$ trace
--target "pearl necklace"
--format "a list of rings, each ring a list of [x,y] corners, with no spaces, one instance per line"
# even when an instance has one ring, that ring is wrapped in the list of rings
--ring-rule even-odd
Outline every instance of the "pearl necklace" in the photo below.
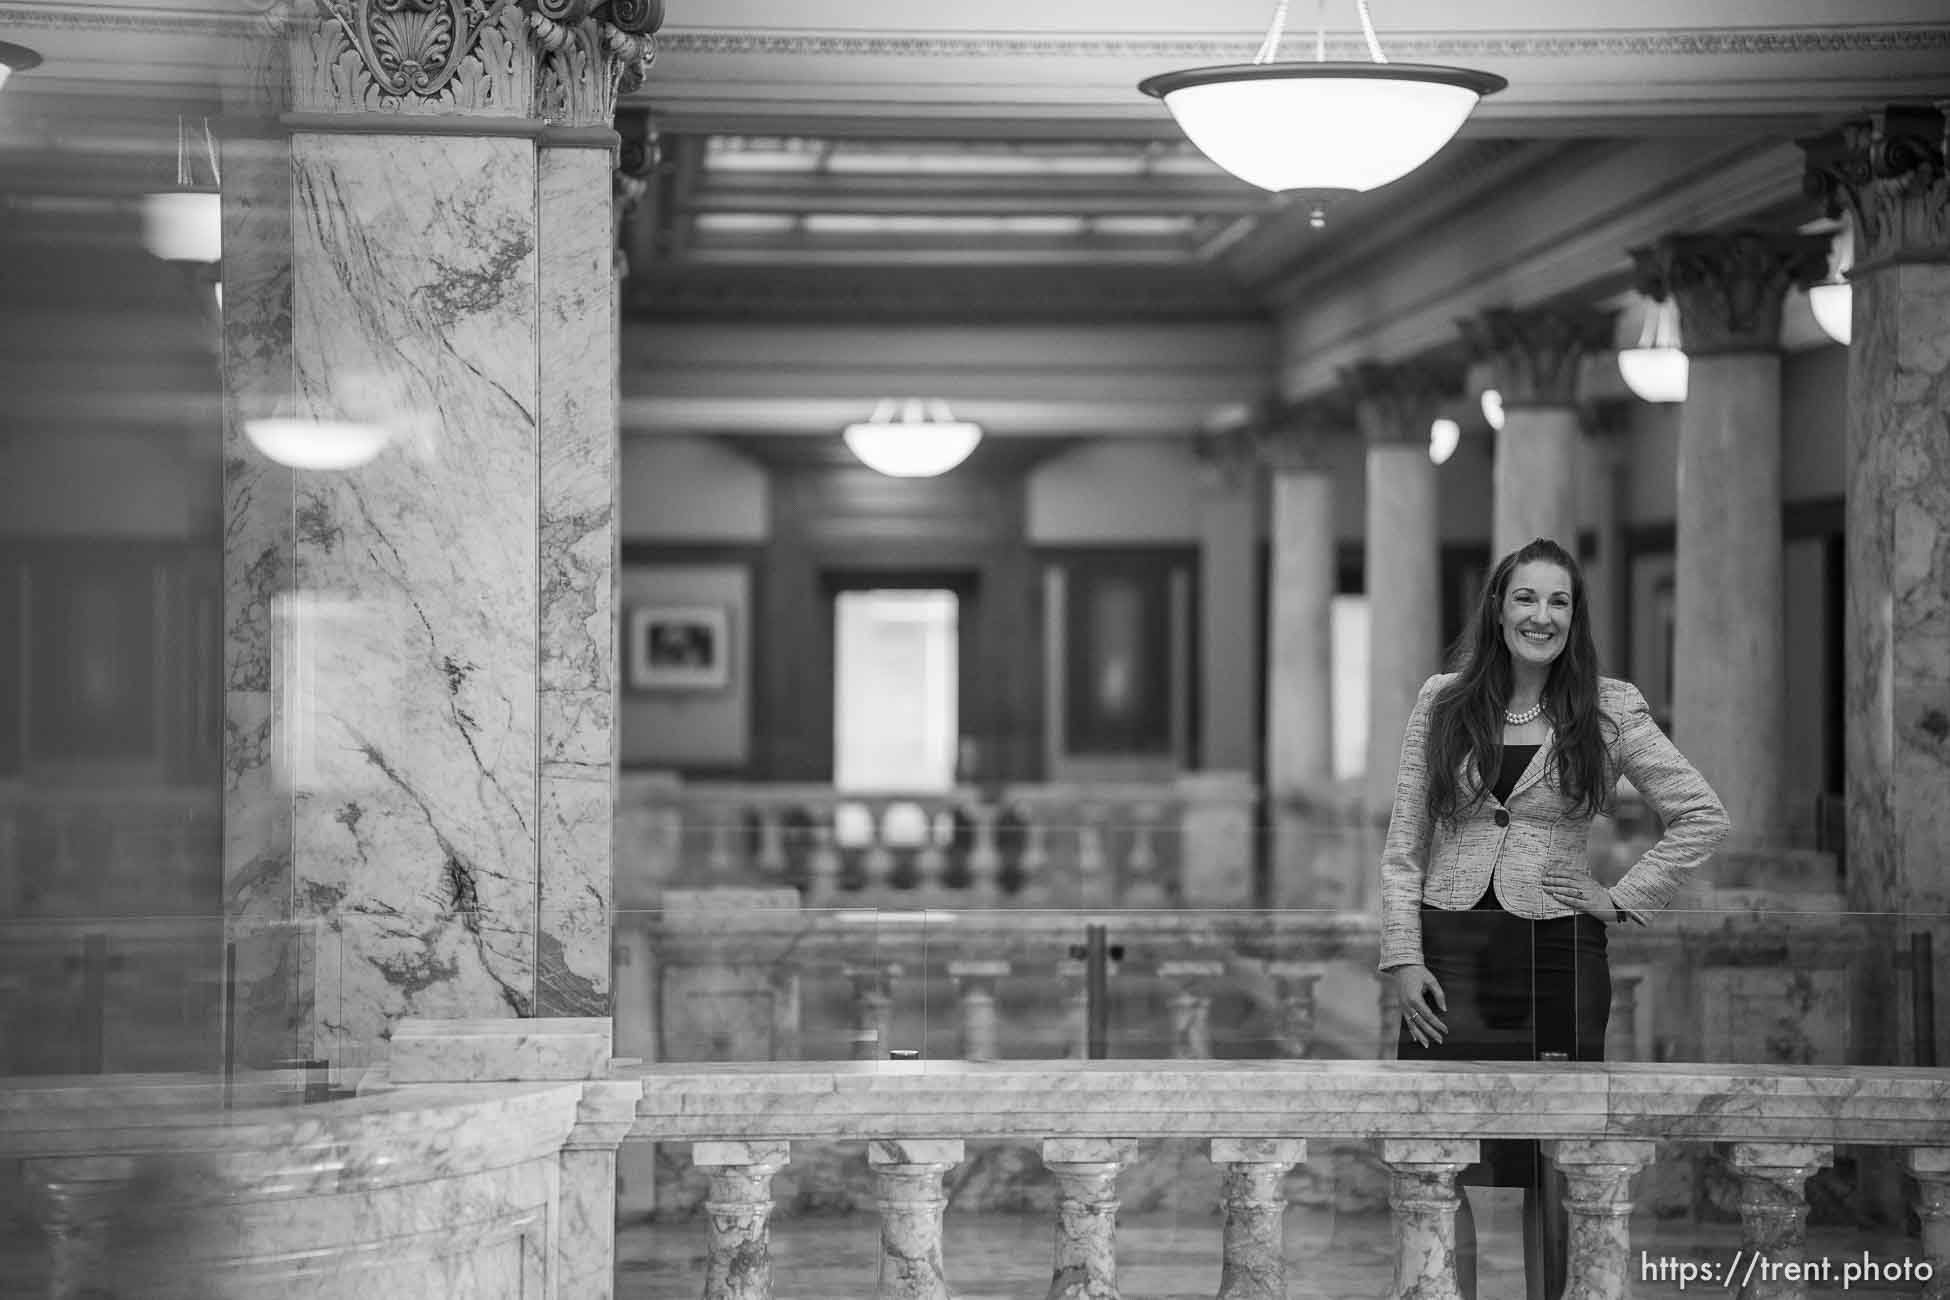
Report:
[[[1512,713],[1506,708],[1504,712],[1505,721],[1508,725],[1521,727],[1534,721],[1542,714],[1543,706],[1541,698],[1538,703],[1530,709],[1521,713]]]

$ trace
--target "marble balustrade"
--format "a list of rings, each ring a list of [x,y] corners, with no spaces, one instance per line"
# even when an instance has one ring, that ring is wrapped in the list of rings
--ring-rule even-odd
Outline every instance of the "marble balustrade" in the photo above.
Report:
[[[790,886],[800,891],[807,906],[976,904],[1027,908],[1061,906],[1163,907],[1189,901],[1206,905],[1251,905],[1252,822],[1258,793],[1250,786],[1184,780],[1144,784],[1020,784],[932,793],[848,792],[813,784],[694,783],[626,774],[619,783],[616,854],[619,897],[624,907],[653,906],[665,887]]]
[[[1630,1294],[1636,1263],[1628,1234],[1636,1175],[1655,1160],[1655,1141],[1724,1145],[1743,1186],[1744,1247],[1779,1265],[1802,1257],[1806,1179],[1844,1144],[1901,1146],[1924,1228],[1916,1259],[1950,1278],[1950,1075],[1931,1070],[1486,1064],[1405,1067],[1389,1063],[1125,1061],[1062,1064],[868,1061],[845,1064],[633,1067],[619,1072],[644,1085],[629,1140],[688,1143],[716,1189],[707,1234],[710,1300],[764,1300],[772,1294],[764,1225],[771,1208],[770,1175],[789,1162],[794,1141],[860,1141],[881,1188],[880,1300],[931,1300],[951,1294],[956,1262],[943,1254],[941,1180],[975,1138],[1037,1139],[1057,1183],[1051,1300],[1116,1300],[1116,1177],[1149,1139],[1200,1138],[1223,1173],[1220,1300],[1273,1300],[1286,1294],[1288,1261],[1281,1235],[1282,1178],[1308,1158],[1308,1139],[1370,1139],[1390,1177],[1396,1256],[1395,1296],[1455,1300],[1457,1175],[1478,1158],[1484,1138],[1537,1137],[1566,1179],[1571,1258],[1568,1300],[1610,1300]],[[1794,1298],[1807,1293],[1777,1266],[1765,1289],[1741,1293]]]

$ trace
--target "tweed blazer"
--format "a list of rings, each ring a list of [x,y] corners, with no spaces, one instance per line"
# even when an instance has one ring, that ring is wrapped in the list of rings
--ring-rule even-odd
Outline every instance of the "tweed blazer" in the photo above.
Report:
[[[1552,743],[1542,744],[1503,803],[1486,793],[1451,829],[1429,815],[1426,752],[1430,710],[1439,691],[1455,675],[1437,674],[1424,683],[1404,731],[1393,808],[1382,856],[1381,970],[1422,962],[1421,908],[1472,909],[1494,879],[1499,900],[1513,914],[1536,921],[1574,914],[1543,891],[1546,868],[1566,864],[1584,872],[1591,816],[1576,810],[1549,774]],[[1627,777],[1664,824],[1664,836],[1610,889],[1612,899],[1623,914],[1643,923],[1646,913],[1667,906],[1687,878],[1718,847],[1730,826],[1717,794],[1653,721],[1642,693],[1627,681],[1600,677],[1599,706],[1619,727],[1616,737],[1607,736],[1611,770]],[[1483,786],[1472,762],[1459,774],[1461,799],[1466,805]]]

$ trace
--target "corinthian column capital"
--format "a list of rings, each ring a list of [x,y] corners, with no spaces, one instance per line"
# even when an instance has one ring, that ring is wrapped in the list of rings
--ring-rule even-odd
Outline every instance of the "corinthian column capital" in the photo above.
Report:
[[[1856,271],[1892,263],[1950,259],[1950,175],[1946,171],[1946,114],[1935,107],[1896,105],[1870,118],[1845,124],[1836,131],[1800,141],[1806,159],[1804,189],[1837,213],[1845,206],[1854,218]]]
[[[1579,305],[1522,310],[1495,308],[1458,323],[1472,354],[1489,362],[1505,406],[1527,404],[1570,405],[1576,401],[1581,362],[1588,352],[1608,346],[1611,340],[1611,314]]]
[[[1691,356],[1774,350],[1778,347],[1783,302],[1790,286],[1807,287],[1822,280],[1827,270],[1829,240],[1825,236],[1742,230],[1724,234],[1674,234],[1646,247],[1632,250],[1640,291],[1660,302],[1671,296],[1678,304],[1684,350]]]
[[[609,128],[619,94],[639,86],[654,55],[653,34],[662,21],[662,0],[312,0],[310,6],[284,6],[284,27],[290,44],[291,106],[298,114],[381,114],[432,117],[460,116],[541,119],[561,126]]]
[[[1254,432],[1259,457],[1273,471],[1287,473],[1311,473],[1324,471],[1328,465],[1326,445],[1331,439],[1351,437],[1357,428],[1353,408],[1343,401],[1317,399],[1309,402],[1276,404],[1265,412],[1264,421]]]
[[[1431,423],[1460,391],[1459,379],[1441,368],[1415,362],[1392,365],[1364,362],[1341,371],[1342,386],[1353,400],[1360,430],[1369,445],[1427,445]]]

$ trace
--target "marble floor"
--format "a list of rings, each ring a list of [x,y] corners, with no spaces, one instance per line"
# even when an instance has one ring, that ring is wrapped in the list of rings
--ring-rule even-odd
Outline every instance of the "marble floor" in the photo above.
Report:
[[[1286,1229],[1290,1300],[1384,1300],[1392,1280],[1391,1229],[1386,1215],[1351,1216],[1289,1208]],[[958,1215],[951,1211],[945,1221],[944,1261],[955,1300],[1036,1300],[1049,1287],[1052,1226],[1046,1217],[1034,1215]],[[781,1300],[864,1300],[873,1294],[876,1222],[870,1214],[775,1219],[772,1228],[774,1291]],[[1218,1292],[1220,1221],[1177,1214],[1120,1218],[1117,1280],[1125,1300],[1208,1300]],[[1633,1300],[1737,1294],[1721,1275],[1682,1286],[1675,1275],[1680,1262],[1726,1271],[1740,1249],[1738,1227],[1661,1222],[1642,1215],[1633,1224]],[[618,1300],[699,1300],[704,1274],[705,1224],[695,1221],[625,1226],[618,1233]],[[1920,1294],[1918,1282],[1855,1281],[1843,1290],[1842,1269],[1865,1258],[1878,1267],[1923,1259],[1917,1238],[1818,1230],[1811,1232],[1807,1259],[1830,1261],[1832,1281],[1808,1285],[1807,1297]],[[1523,1300],[1516,1193],[1499,1193],[1487,1213],[1479,1216],[1483,1253],[1479,1276],[1480,1300]]]

